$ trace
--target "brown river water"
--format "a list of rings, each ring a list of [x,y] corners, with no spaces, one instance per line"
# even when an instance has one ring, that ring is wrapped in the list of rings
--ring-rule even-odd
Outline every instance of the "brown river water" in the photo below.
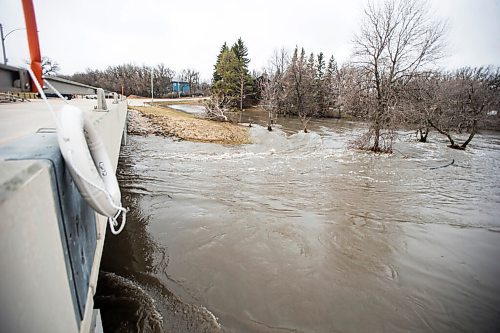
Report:
[[[180,141],[171,138],[132,136],[122,149],[118,173],[124,203],[131,208],[126,229],[117,237],[107,236],[95,304],[101,309],[105,330],[109,332],[471,332],[498,332],[500,327],[500,133],[486,132],[476,136],[466,151],[451,150],[436,133],[431,133],[429,143],[416,143],[414,133],[402,133],[393,155],[375,154],[347,149],[347,142],[362,130],[359,124],[336,120],[317,120],[310,125],[311,133],[297,133],[299,125],[296,119],[280,119],[281,126],[271,133],[261,126],[251,127],[254,145],[230,146]]]

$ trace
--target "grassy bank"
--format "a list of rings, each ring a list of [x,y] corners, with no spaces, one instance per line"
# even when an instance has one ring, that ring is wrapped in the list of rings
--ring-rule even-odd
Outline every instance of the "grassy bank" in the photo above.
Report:
[[[146,117],[148,121],[145,126],[140,132],[140,134],[160,134],[168,136],[173,136],[185,140],[199,142],[207,142],[223,144],[244,144],[251,143],[250,136],[248,128],[242,126],[224,122],[217,122],[198,118],[192,115],[177,111],[168,107],[169,106],[165,104],[161,106],[146,107],[128,106],[132,113],[131,123],[141,121],[133,118],[142,117]]]

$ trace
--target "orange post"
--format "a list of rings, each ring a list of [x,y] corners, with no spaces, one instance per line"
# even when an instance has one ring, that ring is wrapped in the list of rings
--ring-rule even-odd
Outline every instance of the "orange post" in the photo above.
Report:
[[[32,0],[22,0],[22,3],[25,19],[27,33],[31,62],[31,68],[36,78],[43,88],[42,75],[42,64],[40,48],[38,36],[38,32],[34,8]],[[31,86],[33,93],[38,91],[33,83]]]

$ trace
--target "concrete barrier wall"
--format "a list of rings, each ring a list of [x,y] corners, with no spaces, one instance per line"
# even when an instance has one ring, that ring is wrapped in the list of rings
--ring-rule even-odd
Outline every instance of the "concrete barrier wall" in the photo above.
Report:
[[[91,326],[93,303],[106,229],[107,219],[97,214],[84,202],[66,169],[57,144],[56,133],[48,128],[0,146],[0,268],[0,332],[88,332]],[[126,103],[112,104],[108,101],[109,112],[90,111],[92,107],[77,105],[89,112],[103,140],[116,170],[122,134],[125,124],[127,108]]]
[[[112,110],[108,112],[100,112],[94,111],[91,113],[94,119],[94,122],[105,144],[106,148],[111,160],[114,164],[114,167],[116,171],[121,144],[122,134],[125,127],[127,110],[127,102],[123,101],[118,104],[113,104],[108,100],[108,106]]]
[[[91,113],[95,117],[94,122],[103,141],[116,173],[123,134],[126,136],[127,102],[123,101],[118,104],[112,104],[110,107],[108,100],[108,106],[112,111],[105,112],[95,111]],[[81,332],[88,332],[91,324],[93,305],[93,297],[96,291],[99,270],[107,227],[107,218],[96,213],[96,225],[97,239],[96,250],[92,267],[92,274],[90,277],[86,308],[83,320],[82,318]]]
[[[78,332],[79,323],[75,315],[72,291],[72,281],[68,280],[64,246],[61,240],[58,222],[58,202],[54,197],[55,185],[51,162],[40,160],[2,161],[2,184],[0,192],[1,211],[0,248],[1,277],[0,284],[0,332]]]

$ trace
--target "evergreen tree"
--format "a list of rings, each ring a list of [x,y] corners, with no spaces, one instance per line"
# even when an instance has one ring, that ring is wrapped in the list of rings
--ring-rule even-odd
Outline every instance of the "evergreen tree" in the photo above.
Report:
[[[317,57],[316,74],[317,78],[321,80],[323,78],[325,71],[325,65],[324,54],[321,52],[320,52]]]
[[[241,111],[243,108],[243,101],[248,94],[255,93],[255,81],[250,74],[248,69],[248,65],[250,61],[248,57],[248,50],[241,38],[236,41],[230,49],[224,42],[217,59],[214,69],[212,84],[212,90],[213,94],[217,95],[219,99],[229,103],[230,105],[234,106],[238,105]]]
[[[230,104],[234,104],[238,97],[240,77],[239,75],[240,63],[233,50],[225,49],[221,55],[220,60],[216,66],[215,75],[220,78],[218,81],[213,84],[212,90],[213,94],[217,95],[221,101],[227,102]]]
[[[301,49],[300,56],[298,54],[298,48],[295,48],[290,64],[290,65],[286,71],[285,80],[285,93],[288,105],[292,113],[298,115],[303,125],[304,131],[307,132],[307,125],[311,118],[315,115],[317,110],[314,106],[314,89],[313,85],[314,63],[314,55],[313,55],[307,59],[304,48]]]
[[[243,108],[243,101],[247,94],[254,90],[254,81],[249,73],[248,69],[248,65],[250,61],[248,57],[248,50],[241,38],[239,38],[235,44],[231,48],[237,58],[239,65],[237,70],[239,79],[239,88],[238,92],[239,98],[239,109],[242,110]]]
[[[214,66],[214,71],[213,75],[212,84],[214,84],[222,79],[222,78],[217,72],[217,67],[219,64],[224,53],[224,52],[228,51],[228,48],[226,43],[225,41],[221,48],[219,55],[217,57],[216,63]]]
[[[248,57],[248,50],[244,43],[240,37],[237,41],[232,47],[232,49],[235,54],[243,67],[248,71],[248,65],[250,61]]]
[[[326,105],[327,85],[324,79],[325,69],[325,65],[324,56],[322,52],[320,52],[317,57],[314,81],[315,83],[315,103],[319,114],[325,115],[326,111]]]
[[[314,75],[315,65],[315,60],[314,53],[311,52],[308,59],[307,63],[307,67],[309,71],[310,71],[312,75]]]
[[[337,63],[333,55],[332,55],[329,61],[328,67],[327,69],[327,73],[330,77],[334,77],[337,73],[338,72],[338,68]]]
[[[339,113],[340,118],[340,110],[338,105],[339,93],[338,67],[336,62],[334,56],[332,55],[329,61],[325,78],[325,83],[327,106],[331,108],[337,108]]]

